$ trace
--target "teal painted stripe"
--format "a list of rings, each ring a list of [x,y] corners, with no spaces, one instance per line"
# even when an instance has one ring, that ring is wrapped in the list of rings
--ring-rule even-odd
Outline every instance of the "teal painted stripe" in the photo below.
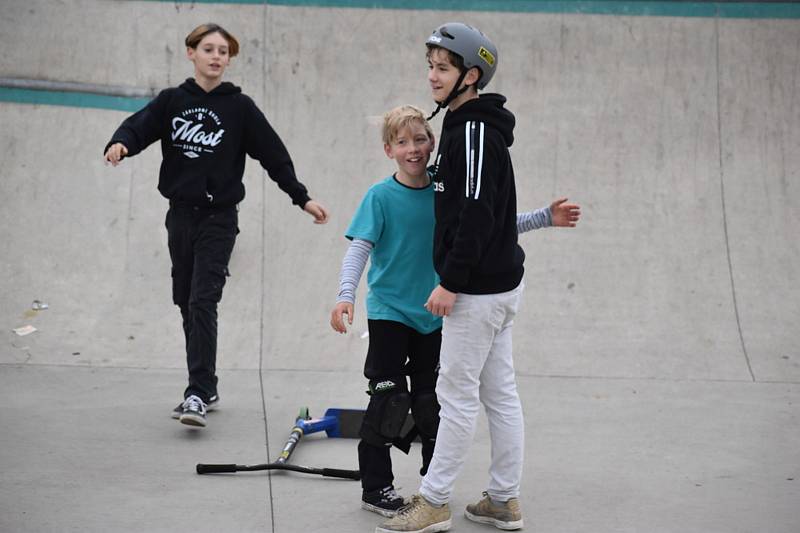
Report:
[[[697,17],[746,18],[800,18],[800,2],[739,2],[733,1],[721,2],[651,0],[428,0],[149,0],[162,2],[179,3],[251,4],[315,7],[371,8],[384,9],[471,11],[551,13],[598,14],[605,15]]]
[[[136,112],[149,102],[149,98],[141,98],[103,95],[89,93],[75,92],[22,89],[16,88],[0,87],[0,101],[27,104],[38,104],[103,109]]]

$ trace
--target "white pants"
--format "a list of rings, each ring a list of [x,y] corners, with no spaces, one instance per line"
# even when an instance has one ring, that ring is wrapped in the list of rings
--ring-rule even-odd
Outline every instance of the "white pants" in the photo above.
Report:
[[[524,286],[522,282],[516,289],[505,293],[485,295],[458,294],[455,304],[450,315],[444,318],[440,359],[441,364],[436,391],[441,408],[440,421],[433,458],[420,486],[420,494],[434,504],[441,505],[449,501],[455,481],[464,463],[475,432],[480,403],[484,406],[488,420],[491,440],[491,455],[490,478],[487,492],[494,500],[503,501],[518,497],[523,464],[524,430],[522,410],[516,387],[512,353],[512,327]]]

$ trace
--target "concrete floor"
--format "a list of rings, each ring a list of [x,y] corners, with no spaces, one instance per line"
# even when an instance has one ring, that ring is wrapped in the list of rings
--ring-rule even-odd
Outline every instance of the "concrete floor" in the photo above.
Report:
[[[61,4],[37,0],[2,5],[0,76],[152,88],[174,85],[193,73],[183,53],[182,38],[197,24],[213,19],[240,37],[243,47],[228,76],[257,101],[292,153],[299,177],[334,216],[327,226],[314,226],[251,160],[248,164],[239,238],[220,311],[219,374],[222,405],[202,431],[189,430],[168,417],[186,385],[179,312],[171,303],[163,200],[155,190],[160,151],[155,147],[113,169],[103,165],[100,152],[125,112],[65,106],[0,102],[0,385],[0,531],[269,531],[282,533],[371,531],[381,518],[359,509],[359,483],[286,473],[197,476],[195,463],[263,463],[277,458],[301,405],[320,416],[327,407],[364,407],[365,313],[358,312],[352,334],[337,336],[328,326],[349,219],[368,186],[394,170],[382,152],[376,117],[401,102],[429,109],[423,41],[438,23],[459,19],[477,25],[494,39],[500,51],[500,69],[490,89],[507,95],[518,124],[513,152],[520,210],[541,207],[563,194],[584,208],[577,230],[545,230],[520,237],[527,254],[525,300],[515,327],[515,357],[526,420],[526,458],[522,500],[527,532],[795,532],[800,530],[800,288],[800,126],[800,25],[796,20],[462,12],[89,0]],[[460,511],[484,489],[490,449],[484,418],[453,496],[454,531],[488,531],[464,519]],[[301,465],[356,468],[356,442],[311,435],[302,441],[291,461]],[[395,455],[395,472],[405,495],[418,489],[419,450]],[[11,330],[27,324],[38,330],[23,338]],[[31,310],[34,299],[48,303],[47,310]]]

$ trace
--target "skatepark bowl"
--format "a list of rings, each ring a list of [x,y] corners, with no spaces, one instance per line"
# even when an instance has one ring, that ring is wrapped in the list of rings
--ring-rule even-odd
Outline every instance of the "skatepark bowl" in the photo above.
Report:
[[[525,415],[526,448],[521,501],[527,532],[796,532],[800,530],[800,138],[800,4],[775,2],[541,1],[196,1],[10,0],[0,4],[0,320],[3,342],[0,351],[0,532],[78,531],[211,531],[334,532],[372,531],[382,518],[360,509],[360,483],[293,472],[249,472],[198,477],[195,463],[269,463],[278,457],[300,407],[320,416],[328,408],[365,408],[363,363],[368,341],[362,280],[351,332],[338,336],[329,327],[349,219],[369,186],[395,171],[380,142],[381,113],[404,102],[431,110],[424,42],[437,25],[458,19],[483,30],[499,48],[498,71],[487,90],[504,94],[516,119],[513,157],[519,211],[540,208],[563,195],[582,207],[577,229],[547,228],[519,236],[526,253],[525,295],[513,329],[517,383]],[[204,430],[189,430],[169,417],[185,386],[186,367],[179,311],[173,304],[164,218],[168,202],[155,190],[161,150],[156,145],[114,167],[103,165],[102,150],[119,123],[159,92],[193,75],[182,41],[192,27],[215,20],[239,38],[241,50],[225,74],[259,105],[292,154],[298,177],[331,212],[330,223],[317,226],[279,190],[255,160],[247,163],[238,237],[219,314],[218,370],[222,402]],[[451,498],[454,532],[487,531],[463,517],[463,509],[485,490],[490,457],[488,427],[482,413],[468,459]],[[321,433],[303,437],[290,461],[300,466],[356,469],[356,440],[330,438]],[[419,487],[419,449],[416,443],[408,456],[394,452],[395,483],[406,497]],[[444,112],[431,122],[438,135]]]

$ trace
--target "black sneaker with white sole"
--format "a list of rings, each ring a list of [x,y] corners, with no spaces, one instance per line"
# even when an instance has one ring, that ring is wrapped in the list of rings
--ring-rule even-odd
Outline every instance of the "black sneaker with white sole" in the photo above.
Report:
[[[362,508],[379,514],[388,517],[393,517],[402,508],[406,505],[405,500],[398,494],[393,485],[370,491],[362,491]]]
[[[183,410],[179,419],[182,424],[198,427],[206,427],[206,405],[198,396],[190,395],[182,404]]]
[[[219,396],[215,394],[211,397],[206,405],[206,411],[209,412],[215,410],[219,406],[220,402]],[[180,418],[183,412],[183,406],[184,402],[180,402],[171,412],[171,417],[176,420]]]

